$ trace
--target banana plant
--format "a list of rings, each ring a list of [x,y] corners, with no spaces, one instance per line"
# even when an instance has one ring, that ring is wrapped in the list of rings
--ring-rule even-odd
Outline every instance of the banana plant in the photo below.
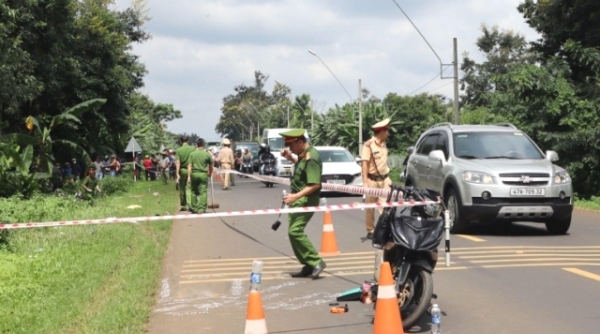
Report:
[[[85,159],[90,160],[87,152],[78,144],[68,140],[60,139],[52,139],[52,130],[61,125],[75,123],[81,124],[80,118],[83,113],[91,109],[99,107],[106,103],[106,99],[92,99],[79,104],[53,117],[48,126],[41,126],[37,119],[32,116],[27,117],[25,124],[30,133],[29,135],[16,133],[8,134],[0,136],[0,143],[17,143],[21,145],[31,145],[35,147],[38,154],[35,160],[35,167],[41,171],[51,173],[54,159],[53,150],[53,145],[59,145],[68,146]]]
[[[2,189],[0,189],[0,197],[5,197],[19,194],[25,197],[30,197],[38,187],[38,183],[41,179],[45,179],[49,178],[49,174],[43,173],[31,173],[30,170],[33,160],[34,149],[32,145],[28,145],[19,153],[20,147],[17,145],[12,145],[0,143],[0,182],[2,185]]]

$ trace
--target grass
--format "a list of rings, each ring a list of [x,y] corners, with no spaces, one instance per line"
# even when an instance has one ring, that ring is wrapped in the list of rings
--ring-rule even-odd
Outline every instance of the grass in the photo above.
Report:
[[[579,199],[576,198],[575,203],[575,207],[578,208],[587,210],[600,211],[600,197],[596,196],[592,196],[589,200]]]
[[[5,238],[0,257],[0,333],[139,333],[145,331],[148,318],[155,300],[154,295],[158,288],[161,264],[170,237],[171,221],[150,223],[76,226],[14,230]],[[97,200],[93,207],[84,202],[54,197],[36,198],[24,205],[16,200],[1,200],[0,205],[0,221],[16,222],[135,216],[174,213],[178,199],[173,183],[166,186],[157,182],[137,182],[126,192]],[[139,209],[126,209],[131,204],[141,205]]]
[[[592,196],[591,198],[587,200],[578,198],[576,198],[574,204],[575,208],[596,211],[600,211],[600,197],[596,196]],[[393,183],[403,184],[400,178],[400,170],[396,168],[390,169],[390,177]]]

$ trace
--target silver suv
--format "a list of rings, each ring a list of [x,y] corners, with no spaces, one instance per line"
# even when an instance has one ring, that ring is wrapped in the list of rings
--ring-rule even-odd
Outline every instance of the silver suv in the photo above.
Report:
[[[555,151],[547,151],[545,155],[536,144],[524,133],[511,124],[505,123],[490,125],[453,125],[449,123],[441,123],[433,126],[421,135],[416,146],[408,149],[407,165],[403,177],[407,185],[426,188],[438,191],[443,194],[451,216],[453,233],[463,233],[467,231],[470,221],[484,221],[504,223],[510,223],[514,221],[543,222],[550,234],[565,234],[570,226],[573,208],[573,193],[570,175],[562,168],[552,163],[559,159]]]

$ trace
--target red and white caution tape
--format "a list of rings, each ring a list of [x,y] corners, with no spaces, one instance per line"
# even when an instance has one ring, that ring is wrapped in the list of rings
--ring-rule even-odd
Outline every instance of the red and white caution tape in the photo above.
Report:
[[[391,189],[371,188],[327,183],[322,183],[321,188],[325,190],[348,193],[359,195],[364,195],[376,197],[382,197],[387,198]],[[261,181],[281,184],[290,185],[290,178],[285,178],[272,176],[262,175],[245,174],[234,170],[226,169],[221,169],[215,168],[215,172],[220,173],[228,173],[237,174],[243,176],[247,176]]]
[[[88,220],[80,220],[51,222],[29,223],[0,224],[0,230],[5,229],[15,229],[45,227],[67,226],[80,225],[104,224],[125,223],[133,223],[168,220],[178,220],[206,218],[228,217],[258,215],[265,215],[289,213],[301,213],[314,212],[337,211],[376,208],[391,207],[418,206],[440,202],[428,201],[400,201],[398,202],[368,203],[369,204],[343,204],[337,205],[315,206],[281,209],[263,209],[212,213],[196,214],[186,214],[159,216],[112,218]]]

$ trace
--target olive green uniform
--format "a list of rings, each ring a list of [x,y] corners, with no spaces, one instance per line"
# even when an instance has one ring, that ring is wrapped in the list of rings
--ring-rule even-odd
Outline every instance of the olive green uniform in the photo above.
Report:
[[[81,183],[81,195],[83,199],[88,200],[93,200],[95,191],[99,181],[88,176],[87,175]],[[89,192],[82,186],[84,186],[91,190],[93,192]]]
[[[198,149],[189,155],[189,162],[192,166],[191,183],[191,190],[192,194],[190,210],[194,213],[205,213],[207,208],[207,196],[208,174],[209,166],[213,164],[213,159],[211,154],[202,149]]]
[[[180,176],[179,184],[180,198],[180,204],[181,208],[187,208],[189,204],[187,202],[189,190],[189,186],[187,183],[187,178],[188,174],[187,171],[187,167],[189,163],[189,155],[196,150],[194,147],[184,143],[181,147],[176,150],[176,161],[180,161],[180,168],[179,172]]]
[[[322,262],[322,258],[318,254],[315,248],[308,238],[304,231],[307,224],[314,214],[314,212],[309,212],[305,213],[291,213],[288,215],[289,225],[288,233],[290,242],[295,255],[301,264],[313,267]],[[297,193],[304,189],[308,184],[320,184],[322,175],[322,161],[318,152],[310,145],[298,158],[293,175],[291,179],[291,193]],[[308,206],[318,206],[320,199],[320,189],[291,203],[290,207],[294,208]]]

